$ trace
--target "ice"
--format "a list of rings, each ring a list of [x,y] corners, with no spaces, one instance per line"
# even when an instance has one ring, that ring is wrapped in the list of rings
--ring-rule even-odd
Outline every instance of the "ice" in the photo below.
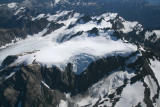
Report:
[[[82,73],[87,66],[92,62],[103,57],[114,56],[120,55],[121,56],[127,56],[133,52],[137,50],[137,46],[133,45],[129,43],[125,43],[121,40],[118,40],[111,36],[111,35],[114,31],[111,30],[105,31],[101,29],[108,27],[112,28],[111,27],[111,23],[104,20],[99,24],[98,25],[96,21],[90,21],[86,23],[82,24],[76,24],[73,28],[69,29],[68,28],[69,24],[71,23],[75,23],[81,15],[77,13],[76,13],[71,17],[68,18],[70,19],[58,21],[58,23],[63,23],[66,25],[43,37],[41,36],[47,31],[47,27],[41,32],[37,34],[32,36],[27,36],[29,37],[24,40],[22,40],[4,49],[0,50],[1,57],[0,58],[0,65],[4,59],[9,55],[13,55],[18,54],[25,52],[31,52],[35,50],[40,50],[36,52],[31,54],[27,54],[19,57],[15,62],[16,63],[22,63],[31,64],[35,60],[43,65],[52,66],[56,66],[63,70],[68,63],[72,63],[74,68],[73,68],[75,73],[78,74]],[[51,16],[44,16],[46,17],[50,17],[49,19],[50,21],[55,20],[64,15],[70,12],[68,11],[62,11],[64,12],[59,12],[51,18]],[[99,29],[99,35],[97,36],[92,36],[86,31],[91,30],[95,27]],[[83,31],[84,33],[71,39],[69,39],[70,36],[78,32]],[[109,14],[108,18],[109,17],[114,17],[117,15],[115,14]],[[66,39],[62,42],[61,43],[63,37],[64,38]],[[45,15],[41,15],[37,17],[40,17]]]

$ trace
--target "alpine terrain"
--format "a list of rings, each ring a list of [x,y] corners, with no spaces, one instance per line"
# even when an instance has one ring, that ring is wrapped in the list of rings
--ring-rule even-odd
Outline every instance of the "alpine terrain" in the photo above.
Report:
[[[76,0],[1,0],[0,3],[0,107],[160,107],[160,19],[160,4],[159,0]]]

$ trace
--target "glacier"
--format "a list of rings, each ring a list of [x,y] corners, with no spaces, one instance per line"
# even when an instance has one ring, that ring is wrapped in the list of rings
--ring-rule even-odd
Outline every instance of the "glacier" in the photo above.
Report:
[[[126,43],[123,41],[111,36],[114,31],[110,30],[106,31],[102,30],[105,28],[112,28],[112,24],[107,21],[111,19],[113,20],[116,16],[118,14],[107,13],[100,16],[92,17],[94,19],[104,18],[104,20],[99,24],[95,21],[92,20],[86,23],[76,23],[79,18],[83,16],[77,13],[76,13],[72,16],[65,20],[61,20],[57,22],[59,23],[63,23],[66,25],[59,29],[54,31],[49,34],[45,36],[41,36],[46,32],[47,32],[47,27],[41,32],[32,36],[30,35],[24,40],[22,40],[8,47],[1,50],[0,51],[1,56],[0,59],[0,65],[4,59],[9,55],[14,55],[23,53],[27,52],[31,52],[35,50],[39,50],[34,53],[30,54],[26,54],[19,57],[14,63],[21,63],[30,64],[34,61],[41,63],[42,65],[46,65],[49,67],[54,65],[64,70],[66,65],[72,62],[74,71],[76,74],[80,74],[90,63],[98,59],[109,56],[127,56],[133,52],[137,51],[137,46],[130,43]],[[53,21],[58,19],[60,17],[69,13],[69,11],[61,12],[60,11],[55,15],[51,16],[51,15],[46,16],[48,15],[41,14],[37,17],[32,20],[39,20],[39,19],[47,16],[49,21]],[[88,31],[96,27],[99,31],[99,35],[94,35],[89,33]],[[81,35],[71,38],[71,35],[75,34],[80,31],[84,32]],[[73,27],[74,28],[68,29],[69,25],[75,23],[77,24]],[[133,22],[133,24],[130,22],[129,26],[135,26],[135,22]],[[66,40],[61,41],[65,37]],[[80,60],[85,60],[89,62],[82,61]],[[81,57],[78,56],[83,56]],[[91,59],[89,60],[86,59]],[[77,63],[82,63],[80,64]]]

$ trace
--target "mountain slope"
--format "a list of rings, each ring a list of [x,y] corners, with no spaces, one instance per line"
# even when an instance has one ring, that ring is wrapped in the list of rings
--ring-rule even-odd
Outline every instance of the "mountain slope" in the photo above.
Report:
[[[159,94],[160,90],[159,83],[159,65],[160,61],[159,46],[159,33],[145,29],[142,25],[137,22],[126,21],[116,13],[106,13],[99,15],[80,14],[73,11],[59,11],[54,14],[40,14],[31,18],[32,22],[40,22],[44,20],[42,29],[36,31],[37,27],[31,27],[31,30],[35,28],[31,34],[26,36],[25,39],[21,39],[13,44],[8,44],[1,48],[0,53],[1,54],[0,61],[1,65],[0,72],[0,106],[10,106],[12,107],[17,106],[55,106],[81,107],[85,106],[92,107],[105,106],[122,107],[126,106],[130,107],[134,106],[151,107],[160,107]],[[35,34],[35,31],[40,33]]]
[[[0,1],[0,11],[1,9],[4,10],[11,11],[11,12],[19,10],[21,8],[25,7],[30,10],[32,11],[36,11],[36,13],[48,13],[46,12],[52,13],[61,10],[74,10],[81,13],[97,14],[101,14],[105,12],[110,12],[119,13],[120,15],[121,16],[128,20],[135,21],[135,20],[139,22],[143,25],[150,29],[160,29],[159,22],[160,17],[159,12],[160,9],[158,4],[157,1],[153,0],[144,0],[55,0],[17,0],[19,1],[15,0],[3,1]],[[8,5],[10,5],[12,6],[13,4],[15,4],[15,7],[13,6],[15,8],[9,8]],[[152,2],[156,1],[156,6],[153,4],[148,3],[151,1]]]

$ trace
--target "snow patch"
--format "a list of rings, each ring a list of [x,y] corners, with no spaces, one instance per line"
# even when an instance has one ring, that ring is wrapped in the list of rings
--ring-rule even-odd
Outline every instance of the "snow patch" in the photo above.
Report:
[[[25,12],[25,7],[22,7],[20,8],[13,14],[16,15],[21,12],[23,12],[21,11]]]
[[[145,35],[145,39],[147,39],[148,40],[150,36],[151,36],[155,33],[154,32],[146,31]]]
[[[125,21],[121,23],[125,26],[124,27],[123,30],[122,28],[123,33],[128,33],[132,31],[133,31],[134,27],[139,23],[137,22],[133,22]]]
[[[68,14],[70,11],[56,11],[58,12],[54,15],[47,14],[47,16],[46,16],[48,21],[57,21],[57,19]]]
[[[10,78],[11,77],[15,74],[15,72],[11,72],[10,75],[5,78],[6,79]]]
[[[13,8],[17,8],[17,3],[13,3],[15,2],[7,4],[8,8],[13,9]]]
[[[89,107],[93,107],[97,101],[102,102],[104,101],[104,103],[101,103],[99,106],[101,107],[102,105],[102,107],[106,105],[108,106],[112,106],[112,102],[113,103],[108,96],[109,95],[117,91],[116,90],[116,89],[124,84],[124,80],[127,79],[133,78],[132,77],[136,74],[132,73],[128,73],[127,71],[123,71],[115,70],[117,71],[113,71],[110,75],[105,77],[95,84],[88,89],[88,91],[87,96],[82,96],[75,98],[72,99],[71,97],[67,97],[67,99],[78,106],[82,106],[89,105]]]
[[[116,13],[105,13],[99,16],[93,17],[91,18],[95,19],[96,18],[98,20],[102,19],[102,18],[106,21],[112,20],[116,18],[118,14]]]
[[[151,65],[150,66],[154,73],[160,85],[160,61],[159,61],[156,59],[152,60],[151,58],[150,61]]]
[[[55,0],[54,4],[55,3],[56,4],[60,2],[60,0]]]
[[[160,38],[160,30],[153,30],[153,33],[154,31],[157,36],[157,40],[158,39]]]
[[[44,18],[45,14],[39,14],[36,18],[32,18],[32,21],[42,19],[40,18]]]
[[[49,89],[52,89],[43,81],[40,82]]]
[[[152,101],[154,96],[157,92],[157,88],[158,88],[156,83],[150,75],[149,76],[145,76],[144,81],[148,86],[149,87],[151,92],[150,98]]]
[[[51,44],[44,48],[43,48],[38,52],[33,54],[29,54],[24,56],[19,57],[17,61],[16,59],[16,63],[21,63],[19,62],[23,61],[28,64],[32,64],[32,62],[36,59],[37,62],[39,62],[45,65],[46,64],[49,66],[55,65],[61,68],[61,69],[65,69],[64,68],[69,62],[72,63],[74,62],[75,56],[83,54],[87,54],[98,58],[98,59],[106,56],[118,55],[125,56],[129,54],[137,49],[136,47],[130,44],[126,44],[124,43],[120,40],[116,41],[108,39],[107,40],[105,36],[90,37],[86,37],[80,36],[82,37],[76,37],[70,40],[60,44],[55,43]],[[76,73],[83,72],[78,70],[79,72],[76,71],[73,72],[78,72]],[[36,58],[34,56],[36,55]],[[115,46],[116,44],[116,48]]]
[[[131,57],[125,62],[127,66],[128,65],[135,62],[138,58],[138,57],[142,55],[138,54],[135,54],[137,55]]]
[[[4,4],[0,4],[0,7],[6,5]]]
[[[68,102],[63,100],[61,100],[59,106],[60,107],[68,107]]]
[[[144,89],[145,89],[142,82],[137,82],[133,84],[127,84],[127,86],[123,89],[120,100],[116,103],[115,107],[135,107],[139,102],[143,102],[144,96]]]

